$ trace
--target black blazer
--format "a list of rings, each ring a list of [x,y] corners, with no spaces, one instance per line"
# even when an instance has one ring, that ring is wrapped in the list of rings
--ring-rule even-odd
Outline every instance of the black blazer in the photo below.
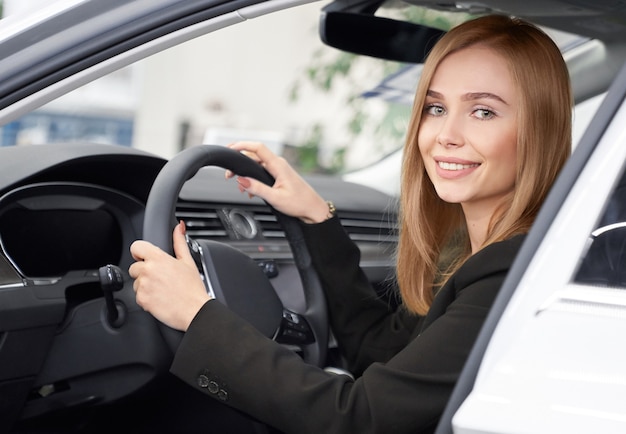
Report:
[[[393,311],[377,297],[359,266],[360,254],[336,218],[320,224],[303,226],[308,246],[326,292],[332,328],[344,356],[357,378],[333,374],[304,363],[298,355],[265,337],[217,301],[208,301],[193,320],[176,353],[171,372],[193,387],[286,433],[426,433],[434,430],[491,305],[523,240],[523,235],[488,246],[471,257],[438,293],[428,314],[424,317],[410,315],[403,308]]]

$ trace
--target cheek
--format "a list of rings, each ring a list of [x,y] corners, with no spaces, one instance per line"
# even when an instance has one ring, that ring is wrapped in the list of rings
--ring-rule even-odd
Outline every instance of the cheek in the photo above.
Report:
[[[509,161],[514,170],[516,166],[517,156],[517,128],[512,128],[505,137],[503,149],[503,153],[505,154],[505,158]]]
[[[517,130],[513,127],[491,131],[488,136],[484,130],[482,135],[485,143],[490,143],[485,149],[489,158],[497,160],[506,167],[513,169],[515,169],[515,165],[517,156]]]
[[[417,136],[417,141],[420,153],[424,156],[429,150],[431,150],[434,143],[434,138],[433,133],[429,127],[427,123],[422,123],[419,129]]]
[[[493,151],[494,160],[497,160],[509,181],[514,185],[517,173],[517,136],[515,132],[501,136],[497,146],[494,146]]]

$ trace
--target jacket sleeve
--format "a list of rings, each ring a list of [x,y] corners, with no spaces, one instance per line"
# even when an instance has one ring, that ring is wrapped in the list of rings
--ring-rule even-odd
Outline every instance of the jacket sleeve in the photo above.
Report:
[[[320,278],[326,297],[332,331],[339,344],[339,348],[348,365],[348,369],[357,376],[361,374],[367,366],[376,361],[387,361],[408,344],[420,320],[418,316],[410,314],[401,307],[394,311],[387,302],[378,295],[360,267],[360,250],[351,240],[336,216],[322,223],[303,226],[303,233],[315,268]]]
[[[171,367],[171,372],[193,387],[286,433],[400,433],[432,432],[436,425],[492,302],[511,264],[515,249],[501,249],[494,245],[491,253],[484,262],[476,255],[469,268],[462,267],[446,291],[439,294],[445,306],[436,307],[438,312],[425,329],[386,363],[372,363],[359,378],[353,381],[347,376],[332,374],[302,362],[298,355],[265,337],[217,301],[208,301],[197,314],[182,341]],[[454,287],[461,282],[463,287]]]
[[[429,432],[437,421],[456,378],[452,373],[436,369],[429,357],[419,357],[421,344],[416,340],[386,364],[373,363],[356,382],[346,376],[328,373],[317,367],[303,363],[299,356],[263,336],[217,301],[209,301],[199,312],[190,329],[184,337],[171,368],[171,372],[196,389],[286,433],[344,434],[349,433],[402,433]]]

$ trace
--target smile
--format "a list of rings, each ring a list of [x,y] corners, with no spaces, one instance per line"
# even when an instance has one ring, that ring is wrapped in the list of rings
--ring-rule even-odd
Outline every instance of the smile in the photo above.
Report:
[[[444,170],[454,171],[458,171],[477,167],[480,165],[478,163],[468,164],[452,163],[448,162],[438,161],[437,163],[440,168]]]

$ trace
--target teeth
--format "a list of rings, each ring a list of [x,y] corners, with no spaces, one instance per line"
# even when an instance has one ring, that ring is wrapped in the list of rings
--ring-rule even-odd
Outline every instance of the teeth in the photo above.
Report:
[[[469,164],[449,163],[440,161],[436,163],[440,166],[439,167],[445,170],[455,171],[467,169],[478,166],[479,165],[475,163],[473,164]]]

